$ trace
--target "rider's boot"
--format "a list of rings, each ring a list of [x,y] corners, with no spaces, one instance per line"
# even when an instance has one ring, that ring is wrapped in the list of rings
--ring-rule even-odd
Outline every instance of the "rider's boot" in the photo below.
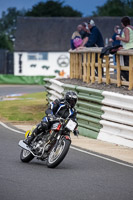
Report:
[[[42,124],[41,123],[39,124],[31,130],[31,134],[28,136],[27,137],[24,141],[25,144],[30,145],[33,140],[37,134],[38,135],[42,130]],[[44,129],[44,128],[43,127],[43,129]]]
[[[37,134],[38,130],[37,132],[38,128],[34,126],[31,130],[29,134],[25,140],[23,142],[28,145],[30,145],[30,144],[33,140]]]
[[[23,142],[28,145],[30,145],[30,144],[33,140],[35,137],[34,133],[31,134],[33,135],[27,136],[27,137]]]

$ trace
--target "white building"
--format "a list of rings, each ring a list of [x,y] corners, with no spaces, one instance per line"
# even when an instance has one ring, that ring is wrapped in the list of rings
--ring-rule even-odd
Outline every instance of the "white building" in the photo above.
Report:
[[[14,52],[14,73],[15,75],[26,76],[48,76],[67,77],[69,77],[69,53],[67,52]]]
[[[17,27],[15,35],[14,58],[14,75],[25,76],[48,76],[65,77],[69,77],[69,70],[70,66],[69,61],[69,55],[68,51],[70,48],[70,44],[71,32],[69,35],[67,32],[68,24],[64,18],[47,18],[25,17],[19,17],[17,21]],[[62,29],[64,26],[65,23],[66,28]]]

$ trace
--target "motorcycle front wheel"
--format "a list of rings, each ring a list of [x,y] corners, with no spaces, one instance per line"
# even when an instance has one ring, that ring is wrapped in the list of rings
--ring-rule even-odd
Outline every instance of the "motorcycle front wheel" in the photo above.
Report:
[[[20,155],[20,159],[22,162],[26,162],[27,163],[31,161],[34,157],[30,152],[24,149],[22,149]]]
[[[62,161],[65,157],[69,149],[71,142],[71,141],[64,138],[63,139],[62,141],[61,139],[56,149],[55,150],[55,146],[54,146],[49,155],[47,161],[47,166],[50,168],[54,168],[58,166]]]

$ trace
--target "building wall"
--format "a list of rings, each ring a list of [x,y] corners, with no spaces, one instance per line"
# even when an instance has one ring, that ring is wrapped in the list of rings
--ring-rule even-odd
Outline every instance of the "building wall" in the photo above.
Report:
[[[26,52],[14,52],[14,74],[22,76],[22,75],[33,76],[41,75],[42,76],[53,76],[53,75],[57,77],[68,77],[69,75],[69,68],[70,70],[69,60],[70,56],[68,52]]]

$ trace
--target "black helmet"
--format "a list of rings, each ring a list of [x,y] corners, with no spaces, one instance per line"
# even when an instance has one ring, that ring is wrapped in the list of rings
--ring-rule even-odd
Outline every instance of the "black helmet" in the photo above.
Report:
[[[69,104],[72,108],[74,107],[76,103],[78,98],[76,92],[70,91],[68,92],[66,92],[65,97],[65,99]]]

